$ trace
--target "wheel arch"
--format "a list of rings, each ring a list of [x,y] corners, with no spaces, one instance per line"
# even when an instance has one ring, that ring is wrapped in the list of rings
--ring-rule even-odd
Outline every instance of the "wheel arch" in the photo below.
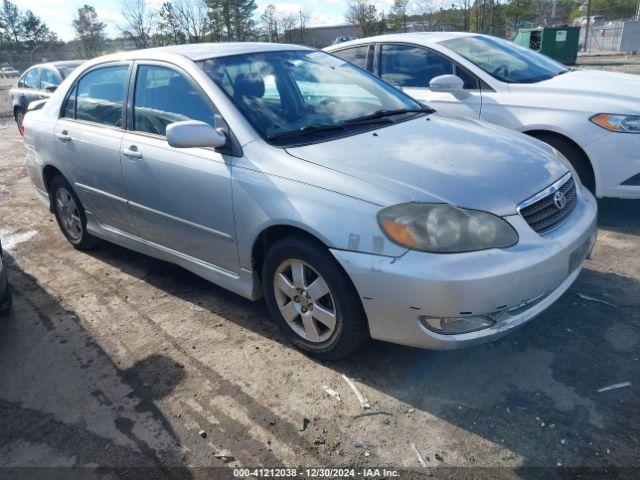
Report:
[[[57,168],[50,164],[44,166],[42,173],[43,182],[47,193],[49,196],[49,209],[52,214],[53,212],[53,202],[51,198],[50,190],[50,186],[52,181],[55,177],[59,175],[65,178],[63,173]]]
[[[585,151],[576,141],[564,134],[552,130],[536,128],[537,129],[524,130],[523,133],[539,140],[544,141],[542,137],[551,137],[568,142],[583,159],[587,168],[588,166],[597,193],[598,189],[598,177],[593,163]]]
[[[326,248],[329,248],[329,244],[318,235],[298,226],[290,224],[281,223],[279,224],[273,224],[266,227],[256,236],[251,249],[251,259],[252,267],[257,273],[259,277],[262,272],[262,268],[266,253],[271,246],[280,239],[289,236],[296,236],[303,237]]]

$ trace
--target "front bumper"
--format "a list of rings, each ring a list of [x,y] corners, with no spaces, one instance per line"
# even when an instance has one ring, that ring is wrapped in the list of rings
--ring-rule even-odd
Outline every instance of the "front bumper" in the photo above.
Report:
[[[593,246],[597,229],[596,220],[597,209],[595,199],[583,189],[576,209],[569,220],[558,229],[545,236],[541,236],[534,232],[519,215],[505,217],[519,233],[520,241],[515,247],[457,254],[433,254],[411,250],[399,258],[392,258],[341,250],[331,251],[349,275],[362,299],[368,319],[371,336],[376,339],[427,349],[453,349],[469,346],[498,338],[540,314],[564,293],[578,276],[586,253],[585,245]],[[438,334],[426,328],[420,321],[420,316],[443,317],[459,317],[463,315],[482,315],[509,310],[514,313],[501,315],[493,326],[474,332],[450,335]],[[584,252],[576,264],[574,252]],[[575,269],[570,271],[570,262]]]
[[[584,146],[585,151],[592,163],[594,170],[596,182],[596,192],[598,197],[606,197],[636,199],[640,199],[640,134],[611,132]]]

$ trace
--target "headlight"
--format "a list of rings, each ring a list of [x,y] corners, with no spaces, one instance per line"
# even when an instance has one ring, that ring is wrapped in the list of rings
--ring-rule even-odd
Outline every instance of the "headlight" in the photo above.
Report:
[[[598,114],[589,119],[594,123],[610,131],[630,133],[640,133],[640,115],[603,114]]]
[[[505,248],[517,244],[518,234],[505,220],[486,212],[464,209],[445,204],[432,204],[410,203],[391,206],[378,213],[378,220],[382,230],[391,240],[400,245],[412,249],[437,253],[452,253],[473,251],[494,248]]]

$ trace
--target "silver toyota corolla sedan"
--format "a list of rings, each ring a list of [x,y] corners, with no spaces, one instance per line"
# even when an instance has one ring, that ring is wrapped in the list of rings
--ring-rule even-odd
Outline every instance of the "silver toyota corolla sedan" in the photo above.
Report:
[[[26,164],[40,199],[53,211],[66,238],[78,249],[90,248],[100,238],[179,265],[248,299],[265,298],[268,308],[288,339],[300,350],[322,358],[340,358],[370,338],[431,349],[452,349],[496,338],[543,312],[573,283],[595,242],[597,205],[561,154],[544,144],[499,127],[435,112],[371,75],[327,53],[290,45],[234,43],[189,45],[123,53],[94,59],[70,75],[41,110],[29,112],[25,117]]]

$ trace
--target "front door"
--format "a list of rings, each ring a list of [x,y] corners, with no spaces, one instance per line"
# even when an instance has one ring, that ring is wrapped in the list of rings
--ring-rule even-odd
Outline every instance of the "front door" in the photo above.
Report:
[[[128,86],[130,63],[119,63],[92,69],[83,75],[69,93],[62,111],[54,129],[54,141],[56,145],[57,157],[63,159],[66,175],[87,211],[91,215],[103,226],[112,227],[129,232],[132,232],[132,219],[129,212],[120,158],[121,143],[124,133],[123,127],[125,96]]]
[[[389,43],[380,45],[379,76],[385,81],[400,88],[406,93],[415,99],[437,110],[458,115],[479,118],[481,113],[482,97],[477,79],[470,73],[439,53],[414,45]],[[451,93],[439,92],[432,92],[429,87],[429,83],[433,78],[446,74],[459,75],[465,83],[464,88],[464,93],[455,95]]]
[[[136,224],[137,235],[155,244],[236,273],[239,267],[235,238],[231,189],[231,165],[226,156],[209,148],[197,148],[179,149],[169,146],[165,137],[166,126],[172,122],[188,120],[200,120],[214,125],[215,111],[208,98],[190,77],[173,67],[157,63],[137,64],[129,131],[124,136],[121,150],[123,171],[129,197],[129,205]]]

